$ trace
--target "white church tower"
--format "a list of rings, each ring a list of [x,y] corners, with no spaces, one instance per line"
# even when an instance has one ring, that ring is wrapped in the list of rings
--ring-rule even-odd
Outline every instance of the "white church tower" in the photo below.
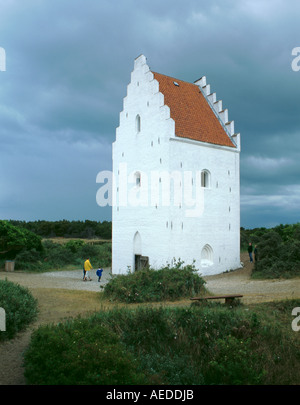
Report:
[[[234,133],[234,122],[228,120],[228,110],[223,108],[222,101],[217,101],[216,93],[212,93],[204,75],[193,84],[150,71],[145,56],[141,55],[135,60],[130,82],[120,115],[120,124],[116,131],[116,140],[113,144],[112,272],[116,274],[138,270],[148,264],[153,268],[158,268],[179,259],[186,264],[194,263],[201,275],[215,274],[240,267],[240,134]]]

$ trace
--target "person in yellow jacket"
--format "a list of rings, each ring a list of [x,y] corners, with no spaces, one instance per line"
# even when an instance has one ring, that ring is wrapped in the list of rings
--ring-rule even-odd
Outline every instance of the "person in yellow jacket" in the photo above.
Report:
[[[91,282],[91,279],[89,273],[89,272],[92,268],[92,266],[90,262],[90,261],[89,257],[84,263],[84,270],[85,272],[83,280],[86,281],[87,281],[87,276]]]

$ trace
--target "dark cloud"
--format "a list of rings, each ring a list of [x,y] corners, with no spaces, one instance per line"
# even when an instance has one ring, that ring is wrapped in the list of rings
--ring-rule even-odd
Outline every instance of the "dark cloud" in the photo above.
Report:
[[[235,120],[235,128],[242,136],[241,173],[241,224],[246,227],[263,226],[298,221],[297,206],[299,202],[299,107],[300,73],[291,69],[292,49],[299,45],[298,19],[300,8],[298,2],[270,1],[201,1],[197,0],[144,2],[136,0],[110,1],[29,0],[23,2],[0,0],[0,46],[6,49],[6,72],[0,72],[0,214],[1,218],[38,219],[110,219],[110,209],[99,208],[96,203],[96,176],[99,171],[111,169],[111,144],[115,138],[115,130],[119,123],[119,114],[133,67],[134,58],[143,52],[152,70],[192,82],[204,74],[224,106],[229,109],[229,119]]]

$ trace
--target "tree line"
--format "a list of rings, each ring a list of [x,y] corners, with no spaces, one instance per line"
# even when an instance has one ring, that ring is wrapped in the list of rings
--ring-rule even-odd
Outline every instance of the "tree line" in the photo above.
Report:
[[[66,220],[52,221],[41,220],[28,222],[15,220],[9,220],[8,223],[19,228],[25,229],[43,238],[65,237],[66,238],[75,238],[92,239],[97,238],[111,240],[112,228],[112,223],[109,221],[105,221],[101,222],[88,220],[82,221],[70,221]]]

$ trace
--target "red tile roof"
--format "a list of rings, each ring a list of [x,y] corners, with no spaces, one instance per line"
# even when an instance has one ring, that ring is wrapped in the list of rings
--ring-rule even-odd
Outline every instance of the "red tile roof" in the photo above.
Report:
[[[155,78],[159,83],[159,90],[164,96],[164,104],[169,106],[171,118],[175,121],[175,136],[224,146],[235,147],[235,146],[229,137],[197,85],[163,75],[158,73],[152,72]],[[178,85],[174,85],[175,81]]]

